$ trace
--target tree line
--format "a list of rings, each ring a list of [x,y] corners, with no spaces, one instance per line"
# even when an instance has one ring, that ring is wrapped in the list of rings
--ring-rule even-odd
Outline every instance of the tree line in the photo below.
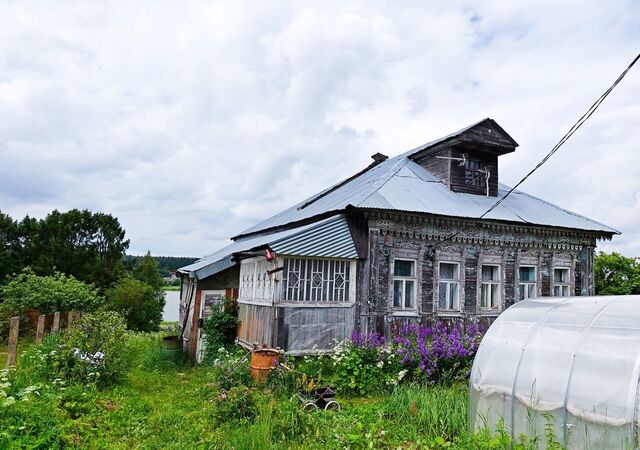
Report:
[[[180,268],[191,264],[199,258],[191,257],[161,256],[152,256],[157,264],[162,277],[166,277]],[[142,260],[143,256],[131,255],[126,255],[126,259],[127,263],[138,264]]]
[[[27,217],[17,221],[0,210],[0,340],[7,334],[3,332],[11,316],[18,314],[25,317],[27,325],[34,312],[45,313],[76,310],[89,311],[101,309],[118,312],[125,318],[130,329],[138,331],[156,331],[161,323],[165,301],[163,289],[164,283],[156,260],[149,253],[142,257],[127,258],[125,253],[129,247],[130,242],[117,218],[109,214],[73,209],[66,212],[54,210],[42,219]],[[170,257],[161,259],[165,265],[177,263]]]
[[[131,242],[125,238],[125,231],[121,226],[118,219],[109,214],[74,209],[63,213],[55,210],[42,219],[37,219],[27,216],[19,221],[14,219],[0,211],[0,280],[5,280],[7,276],[20,272],[24,267],[30,267],[36,275],[50,275],[57,271],[72,276],[81,281],[92,284],[104,291],[123,275],[125,270],[124,255]]]

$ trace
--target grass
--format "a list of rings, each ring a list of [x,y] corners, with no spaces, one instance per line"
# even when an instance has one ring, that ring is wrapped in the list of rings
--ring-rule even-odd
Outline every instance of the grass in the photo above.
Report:
[[[234,388],[228,391],[229,399],[222,401],[221,390],[216,370],[205,365],[197,366],[167,360],[160,348],[159,337],[146,335],[133,338],[130,349],[136,363],[122,383],[105,391],[70,386],[58,397],[41,396],[23,405],[19,401],[14,410],[0,408],[0,448],[89,448],[142,449],[153,448],[176,449],[211,448],[231,449],[296,448],[324,449],[363,448],[499,448],[488,436],[485,440],[469,435],[467,429],[467,388],[463,384],[447,387],[416,385],[401,386],[390,392],[366,397],[338,398],[342,406],[340,411],[302,411],[300,401],[289,392],[259,388],[247,388],[247,397],[233,396]]]
[[[168,285],[170,286],[164,286],[163,289],[165,291],[180,291],[180,286],[174,286]]]

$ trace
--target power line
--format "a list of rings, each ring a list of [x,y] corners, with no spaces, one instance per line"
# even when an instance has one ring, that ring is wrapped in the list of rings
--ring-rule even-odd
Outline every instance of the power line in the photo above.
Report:
[[[476,219],[482,219],[499,205],[519,186],[554,155],[567,140],[594,114],[601,104],[626,75],[629,71],[636,63],[640,58],[640,53],[639,53],[608,89],[603,93],[562,137],[550,151],[544,156],[540,162],[502,197],[495,202],[490,208]],[[458,231],[442,241],[435,244],[437,245],[451,240],[462,231]]]

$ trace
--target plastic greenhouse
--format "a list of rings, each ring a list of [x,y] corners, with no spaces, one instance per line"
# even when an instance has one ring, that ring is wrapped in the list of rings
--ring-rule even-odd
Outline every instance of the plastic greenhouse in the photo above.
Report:
[[[517,441],[522,434],[530,437],[539,436],[540,446],[544,445],[547,427],[551,427],[557,441],[569,448],[583,449],[590,448],[637,448],[640,419],[639,379],[640,375],[640,296],[543,298],[522,301],[509,308],[497,318],[485,335],[475,358],[470,380],[470,427],[474,429],[503,427]]]

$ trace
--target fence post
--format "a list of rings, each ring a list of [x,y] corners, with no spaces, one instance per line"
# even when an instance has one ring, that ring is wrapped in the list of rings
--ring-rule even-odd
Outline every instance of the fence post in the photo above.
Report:
[[[70,329],[72,325],[74,318],[74,313],[71,311],[68,312],[67,329]]]
[[[11,317],[10,324],[10,328],[8,344],[8,349],[7,366],[14,366],[16,361],[17,345],[19,329],[19,316]]]
[[[38,320],[36,333],[35,342],[37,344],[41,344],[43,340],[45,324],[45,315],[39,315]]]
[[[52,333],[56,333],[59,329],[60,317],[60,313],[61,312],[57,311],[54,313],[52,326],[51,331]]]

